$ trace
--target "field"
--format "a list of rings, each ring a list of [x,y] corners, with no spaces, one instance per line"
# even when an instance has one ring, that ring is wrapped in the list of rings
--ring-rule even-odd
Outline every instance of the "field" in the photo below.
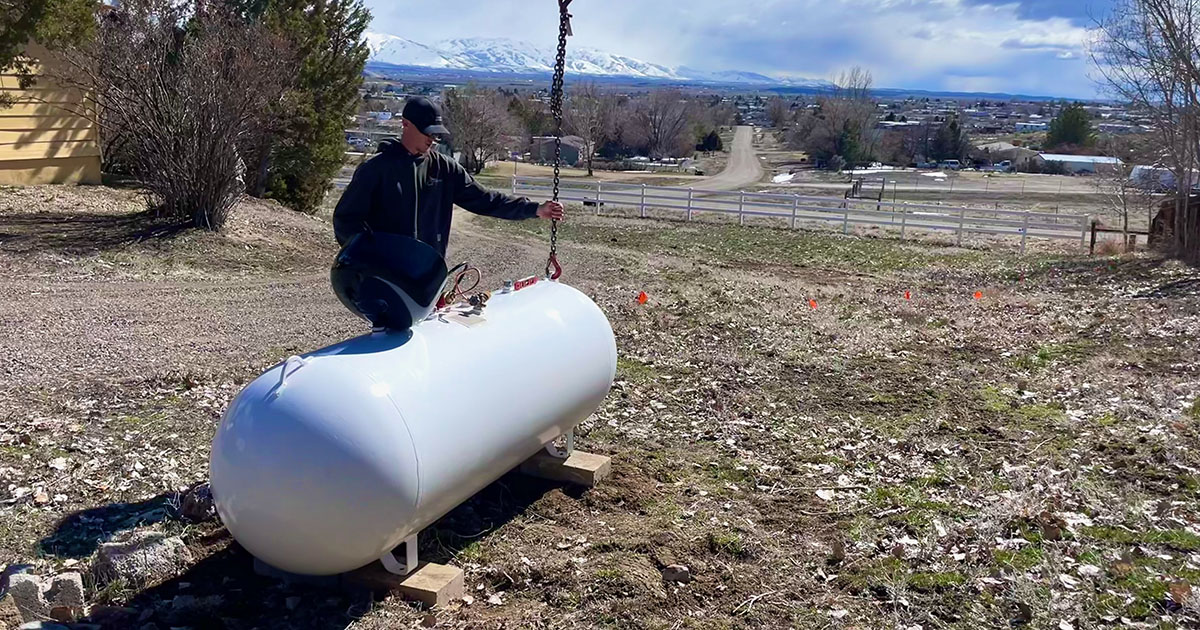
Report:
[[[875,199],[882,192],[883,200],[1011,210],[1019,210],[1070,215],[1089,215],[1110,226],[1120,226],[1121,221],[1112,187],[1103,177],[1046,175],[1022,173],[988,173],[973,171],[941,171],[904,169],[892,171],[863,171],[836,173],[811,169],[799,162],[802,153],[785,149],[771,134],[767,134],[760,150],[768,173],[756,189],[763,192],[840,197],[849,189],[853,178],[866,179],[862,195]],[[1145,230],[1150,220],[1149,204],[1161,202],[1161,195],[1131,195],[1130,227],[1136,230]],[[787,173],[796,170],[794,179],[784,184],[772,184],[771,176]]]
[[[88,588],[90,601],[125,606],[142,621],[160,628],[822,628],[1186,628],[1200,623],[1194,585],[1200,582],[1200,273],[1148,254],[1102,259],[1047,251],[1022,258],[1012,252],[812,232],[573,215],[560,232],[565,281],[591,295],[612,321],[619,349],[618,378],[606,403],[580,428],[579,448],[613,456],[614,476],[588,492],[507,475],[422,534],[423,557],[464,567],[471,600],[429,614],[395,598],[377,601],[314,587],[285,586],[252,574],[250,560],[216,521],[188,524],[173,516],[179,490],[205,478],[209,443],[225,406],[242,385],[282,358],[365,332],[328,289],[327,271],[334,249],[328,223],[260,202],[243,203],[225,235],[146,229],[141,200],[124,190],[46,187],[0,191],[0,557],[0,564],[30,563],[39,576],[87,567],[99,541],[138,527],[181,536],[196,558],[186,572],[161,582]],[[486,286],[535,272],[546,259],[546,224],[509,223],[458,215],[450,258],[482,267]],[[690,567],[691,583],[665,582],[660,570],[675,563]]]

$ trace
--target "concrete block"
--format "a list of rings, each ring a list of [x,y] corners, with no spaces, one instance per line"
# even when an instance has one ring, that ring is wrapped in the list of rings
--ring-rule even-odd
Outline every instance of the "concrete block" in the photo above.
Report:
[[[564,482],[593,488],[611,472],[611,461],[610,457],[575,450],[565,459],[556,458],[543,450],[521,464],[520,471],[524,474],[554,481]]]
[[[16,574],[9,577],[9,594],[25,621],[31,621],[48,618],[50,606],[46,600],[43,585],[39,577],[29,574]]]

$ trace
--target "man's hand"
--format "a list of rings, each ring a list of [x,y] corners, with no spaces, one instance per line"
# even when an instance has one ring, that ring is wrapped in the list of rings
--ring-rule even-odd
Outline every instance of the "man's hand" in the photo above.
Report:
[[[564,217],[564,208],[562,204],[556,201],[548,201],[539,205],[536,216],[545,219],[562,220]]]

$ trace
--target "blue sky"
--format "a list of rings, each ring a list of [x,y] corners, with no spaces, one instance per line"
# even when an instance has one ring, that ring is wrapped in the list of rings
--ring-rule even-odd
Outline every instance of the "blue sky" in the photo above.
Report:
[[[575,35],[569,45],[583,45],[670,66],[684,65],[711,70],[739,70],[813,78],[832,78],[842,69],[858,64],[872,71],[878,87],[1019,93],[1084,98],[1098,95],[1087,55],[1088,28],[1112,8],[1112,0],[573,0]],[[557,4],[552,0],[459,0],[439,3],[426,0],[365,0],[376,17],[371,29],[429,43],[457,37],[508,37],[550,47],[556,36]]]

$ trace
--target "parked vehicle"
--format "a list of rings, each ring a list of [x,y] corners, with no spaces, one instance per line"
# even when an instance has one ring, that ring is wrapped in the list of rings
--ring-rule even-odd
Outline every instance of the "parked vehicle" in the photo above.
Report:
[[[959,160],[954,159],[950,160],[944,160],[939,163],[939,168],[953,170],[961,170],[962,166]]]

